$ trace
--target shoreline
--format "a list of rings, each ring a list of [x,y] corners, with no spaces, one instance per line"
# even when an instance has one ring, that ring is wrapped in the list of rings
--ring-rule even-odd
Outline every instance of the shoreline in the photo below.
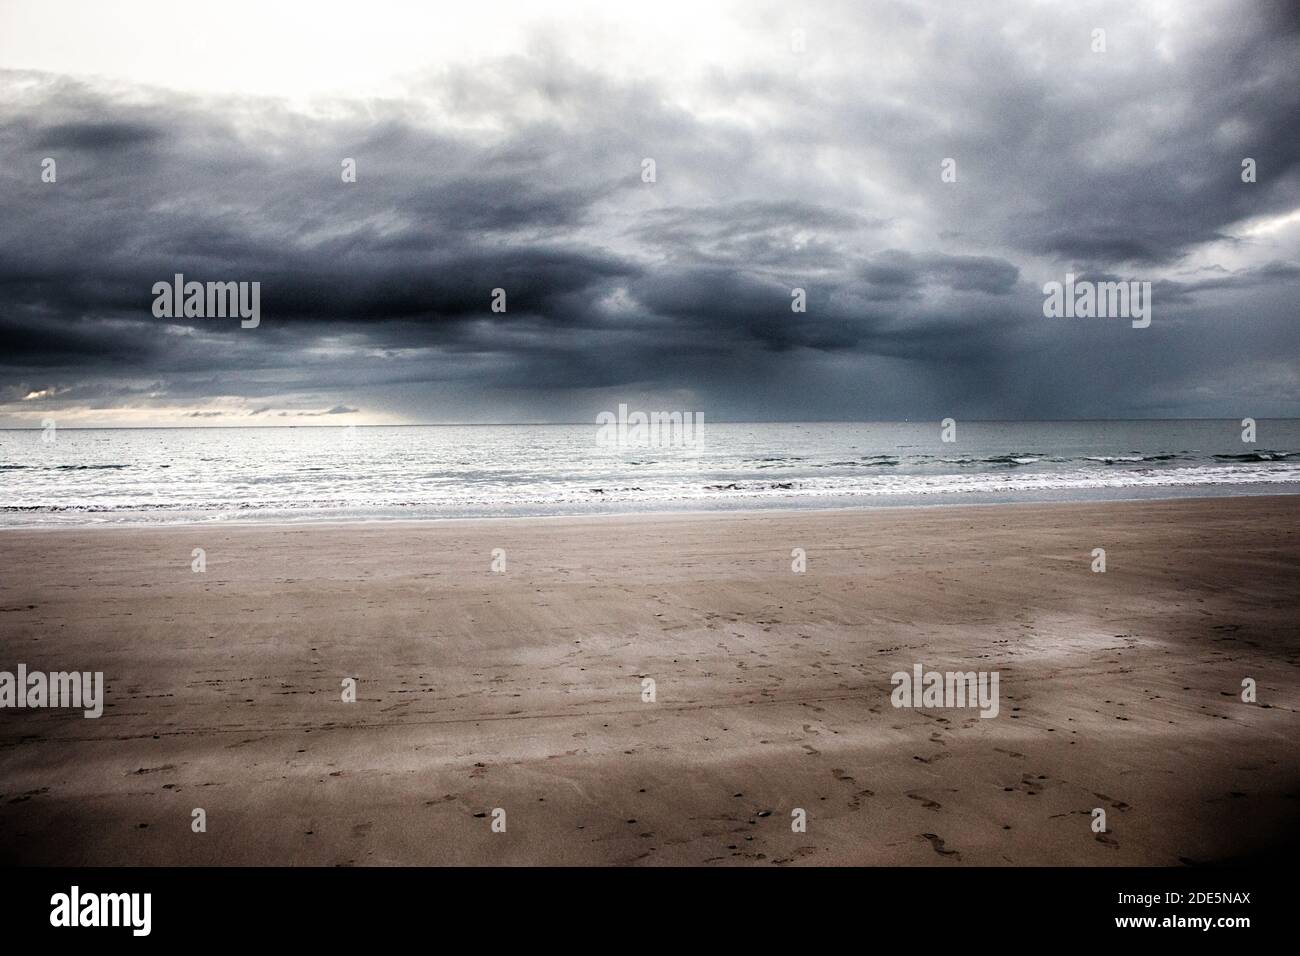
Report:
[[[1057,498],[1045,496],[1042,500],[953,500],[879,504],[848,503],[841,505],[706,507],[691,509],[608,511],[577,513],[499,515],[429,515],[417,517],[306,517],[299,519],[271,518],[214,518],[172,521],[130,521],[56,524],[0,525],[0,533],[57,531],[78,532],[109,530],[149,530],[219,528],[277,528],[422,525],[431,524],[481,522],[555,521],[597,519],[742,517],[747,515],[786,514],[866,513],[964,508],[1077,506],[1184,501],[1202,502],[1223,500],[1287,498],[1300,496],[1300,482],[1293,491],[1278,491],[1278,484],[1259,484],[1260,491],[1235,490],[1221,494],[1154,494],[1131,497],[1083,497]],[[961,498],[959,494],[945,493],[934,498]],[[973,491],[972,497],[986,493]],[[1209,486],[1240,488],[1244,486]]]

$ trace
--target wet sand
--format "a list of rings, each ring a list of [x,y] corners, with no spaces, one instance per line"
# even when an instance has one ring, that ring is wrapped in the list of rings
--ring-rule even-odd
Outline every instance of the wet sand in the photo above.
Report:
[[[620,864],[1177,865],[1251,856],[1294,837],[1300,781],[1300,496],[1209,500],[352,525],[246,526],[0,532],[0,669],[104,671],[108,704],[98,721],[68,711],[0,709],[0,857],[7,862],[50,864]],[[924,668],[1000,673],[1000,714],[987,720],[971,709],[895,709],[890,674]],[[1107,549],[1107,573],[1092,573],[1092,548]],[[343,678],[357,678],[357,702],[341,700]],[[1245,677],[1257,681],[1258,703],[1240,700]],[[1093,808],[1106,810],[1108,833],[1092,832]],[[792,572],[793,548],[806,549],[806,573]],[[206,572],[191,570],[193,548],[206,550]],[[206,811],[207,832],[192,832],[193,809]],[[806,811],[806,832],[791,831],[795,808]],[[505,573],[491,570],[495,548],[505,549]],[[505,810],[505,832],[492,832],[494,808]],[[655,701],[642,701],[644,678],[654,679]]]

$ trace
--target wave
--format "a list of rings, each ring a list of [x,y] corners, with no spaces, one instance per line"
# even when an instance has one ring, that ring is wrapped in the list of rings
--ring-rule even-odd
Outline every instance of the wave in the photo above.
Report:
[[[855,474],[782,481],[744,480],[697,483],[680,476],[655,484],[597,485],[568,482],[523,486],[463,486],[448,494],[412,494],[409,488],[393,488],[351,497],[295,496],[288,489],[280,497],[162,501],[134,500],[9,503],[0,506],[0,526],[19,527],[45,523],[180,523],[251,519],[268,521],[406,519],[515,515],[582,514],[593,510],[656,510],[705,506],[743,507],[747,504],[789,506],[876,501],[923,503],[991,495],[1006,500],[1046,493],[1068,498],[1129,491],[1145,493],[1238,485],[1277,487],[1279,491],[1300,491],[1300,465],[1263,462],[1250,466],[1241,463],[1162,469],[1081,468],[1049,472],[1010,468],[987,471],[923,475],[862,471]]]
[[[815,467],[888,467],[897,466],[900,462],[900,458],[894,455],[881,455],[863,456],[858,459],[840,460],[814,466]]]
[[[822,497],[897,496],[925,496],[980,492],[1008,494],[1043,491],[1073,491],[1237,485],[1300,484],[1300,466],[1277,469],[1247,469],[1229,466],[1198,466],[1178,468],[1111,471],[1087,469],[1053,472],[1022,472],[1016,477],[1006,471],[940,475],[904,475],[871,479],[817,479],[778,483],[742,481],[702,485],[703,492],[745,495],[764,495],[773,490],[794,490],[803,495]]]
[[[1235,454],[1217,454],[1212,457],[1222,461],[1257,462],[1282,461],[1297,454],[1293,452],[1285,452],[1269,450],[1262,450],[1254,452]]]
[[[991,456],[980,460],[991,464],[1001,464],[1013,467],[1037,463],[1044,457],[1041,453],[1032,453],[1014,454]]]
[[[56,470],[119,470],[129,468],[129,464],[100,464],[98,465],[63,465],[51,466]]]
[[[21,470],[25,469],[67,471],[102,470],[119,470],[129,468],[130,464],[77,464],[43,465],[0,464],[0,470]],[[162,465],[158,467],[170,467],[167,465]]]

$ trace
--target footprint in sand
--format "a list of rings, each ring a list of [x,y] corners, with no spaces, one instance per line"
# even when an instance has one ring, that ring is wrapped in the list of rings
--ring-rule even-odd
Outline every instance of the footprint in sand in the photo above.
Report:
[[[779,866],[788,864],[792,862],[797,858],[805,858],[818,852],[816,848],[810,847],[800,847],[794,851],[793,856],[779,859],[772,860],[774,864]]]
[[[936,853],[942,856],[949,856],[954,857],[959,863],[962,855],[957,851],[945,849],[945,840],[932,833],[920,834],[924,839],[928,840]]]
[[[35,797],[49,792],[49,787],[45,787],[37,789],[31,790],[22,793],[8,800],[8,803],[13,804],[25,802]]]
[[[1046,779],[1041,775],[1036,779],[1033,774],[1022,774],[1021,786],[1029,796],[1039,795],[1043,788],[1043,784],[1039,783],[1038,779]]]
[[[938,810],[942,808],[942,805],[936,801],[930,799],[915,792],[910,792],[906,794],[910,799],[919,800],[924,808],[931,810]]]
[[[844,770],[839,768],[833,768],[831,772],[833,776],[837,781],[848,782],[855,782],[853,777],[846,774]]]
[[[1099,833],[1095,835],[1097,841],[1107,847],[1113,849],[1119,849],[1119,844],[1110,833]]]
[[[949,752],[944,751],[936,754],[928,758],[916,755],[912,758],[925,764],[930,764],[935,763],[951,755]]]
[[[871,797],[875,795],[873,790],[865,789],[857,792],[849,801],[848,806],[850,810],[856,811],[861,809],[862,797]]]

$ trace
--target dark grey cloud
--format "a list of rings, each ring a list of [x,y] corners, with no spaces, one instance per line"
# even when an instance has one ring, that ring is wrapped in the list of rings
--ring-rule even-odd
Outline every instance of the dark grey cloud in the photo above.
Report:
[[[53,125],[46,128],[36,144],[43,149],[86,151],[115,150],[132,145],[148,143],[162,135],[156,127],[142,122],[114,121],[101,122],[84,121]]]
[[[1004,294],[1012,292],[1019,277],[1019,269],[1007,260],[986,256],[931,254],[916,254],[890,249],[872,258],[861,268],[861,274],[880,299],[895,299],[907,294],[920,292],[928,285],[936,285],[958,291],[978,291],[993,294]]]
[[[1118,3],[1053,10],[897,2],[871,8],[831,4],[809,16],[817,58],[701,74],[698,93],[715,106],[692,111],[645,80],[619,80],[550,47],[489,63],[430,71],[404,99],[335,104],[327,114],[311,115],[274,100],[208,98],[35,73],[1,72],[0,169],[0,421],[45,409],[178,407],[195,418],[392,414],[416,420],[582,417],[622,395],[669,395],[720,418],[1246,414],[1300,414],[1294,306],[1300,275],[1290,243],[1242,227],[1300,211],[1300,29],[1283,4],[1242,4],[1228,23],[1210,11],[1170,27]],[[1069,270],[1083,277],[1152,280],[1157,314],[1149,331],[1044,320],[1041,286]],[[180,272],[188,279],[261,282],[261,327],[242,331],[237,320],[153,318],[151,286]],[[1108,52],[1089,51],[1090,29],[1108,25]],[[57,159],[58,183],[40,182],[40,160]],[[1240,182],[1244,156],[1257,160],[1259,182]],[[357,160],[358,183],[340,182],[342,159]],[[957,183],[940,180],[940,160],[956,159]],[[493,289],[506,289],[508,311],[491,311]],[[656,160],[657,182],[641,181],[643,158]],[[807,312],[791,311],[793,289],[805,290]]]

